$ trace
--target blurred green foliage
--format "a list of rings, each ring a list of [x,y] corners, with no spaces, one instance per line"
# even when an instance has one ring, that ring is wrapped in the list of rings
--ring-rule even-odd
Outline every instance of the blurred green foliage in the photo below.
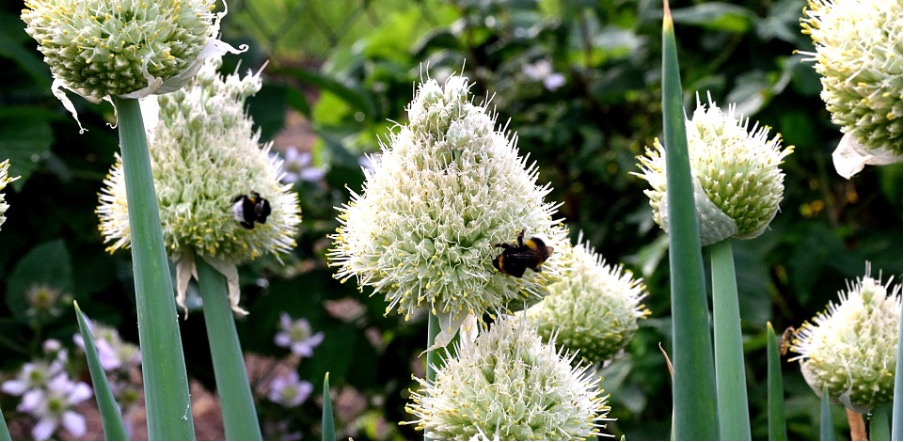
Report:
[[[338,437],[418,439],[403,408],[426,341],[426,318],[404,322],[396,315],[384,316],[383,300],[334,279],[325,259],[336,211],[363,184],[362,154],[377,152],[397,121],[402,123],[417,80],[428,75],[440,79],[455,71],[470,77],[476,97],[489,97],[499,123],[518,135],[518,149],[540,165],[540,183],[552,183],[551,200],[561,202],[559,213],[576,239],[578,231],[609,261],[624,262],[645,279],[651,295],[644,301],[651,311],[626,352],[602,370],[612,409],[608,432],[634,440],[669,438],[671,408],[669,374],[659,345],[669,348],[670,332],[666,241],[652,220],[635,159],[660,133],[660,3],[649,0],[590,1],[458,0],[453,2],[249,0],[231,2],[223,25],[225,40],[250,43],[253,49],[240,57],[228,56],[224,70],[258,68],[267,59],[264,88],[250,103],[249,111],[268,140],[283,130],[287,112],[298,112],[311,124],[315,163],[329,169],[321,183],[296,182],[304,214],[296,251],[283,262],[268,257],[242,268],[243,304],[252,314],[237,321],[243,349],[275,363],[289,354],[273,342],[281,312],[308,319],[315,331],[324,331],[326,340],[298,365],[301,378],[312,382],[319,396],[324,372],[331,372]],[[735,102],[738,111],[779,132],[796,150],[784,163],[786,189],[781,211],[763,237],[734,242],[754,439],[766,438],[766,320],[780,330],[813,317],[851,279],[863,274],[867,259],[886,276],[902,274],[902,165],[868,169],[848,182],[835,174],[829,157],[840,136],[819,98],[819,78],[795,50],[813,50],[810,41],[799,32],[800,0],[749,0],[736,3],[680,2],[673,4],[688,114],[694,109],[696,92],[723,106]],[[99,190],[117,148],[111,107],[74,99],[88,133],[78,135],[78,127],[49,91],[50,75],[18,17],[22,4],[6,4],[0,16],[0,159],[11,158],[11,176],[23,176],[7,191],[8,219],[0,232],[0,298],[0,369],[9,375],[36,354],[43,339],[54,337],[70,345],[77,323],[68,303],[37,319],[27,313],[25,293],[35,284],[50,284],[98,321],[117,326],[125,338],[137,343],[129,253],[106,254],[94,211]],[[796,364],[784,363],[789,438],[817,439],[819,401],[802,380]],[[300,430],[302,438],[319,438],[320,408],[314,398],[289,411],[263,398],[259,407],[264,422],[289,422],[269,437]],[[202,315],[193,313],[181,326],[190,375],[214,388]],[[16,409],[12,398],[1,396],[0,405],[7,411]],[[835,411],[837,431],[844,431],[843,413]]]

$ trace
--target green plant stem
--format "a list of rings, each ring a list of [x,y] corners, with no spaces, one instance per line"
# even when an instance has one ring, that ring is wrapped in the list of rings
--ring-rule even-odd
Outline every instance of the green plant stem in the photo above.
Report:
[[[324,376],[323,391],[322,427],[322,441],[336,441],[334,419],[332,407],[330,386],[329,381],[329,371]]]
[[[435,368],[438,364],[437,350],[428,350],[426,358],[425,376],[428,383],[433,383],[436,376],[436,372]],[[428,322],[428,329],[427,348],[430,349],[434,345],[436,337],[440,331],[440,324],[438,319],[435,314],[431,313],[430,312]],[[425,429],[424,440],[427,441],[432,440],[426,436],[426,431]]]
[[[205,322],[209,342],[218,394],[220,398],[226,440],[262,440],[260,427],[233,315],[228,297],[226,278],[211,266],[202,258],[198,257],[195,261],[198,273],[199,292],[202,299]]]
[[[106,440],[126,441],[128,438],[119,407],[115,400],[99,358],[93,338],[88,325],[88,320],[80,309],[77,303],[74,303],[79,328],[84,344],[84,349],[93,386],[96,401],[101,418]]]
[[[148,426],[149,440],[194,440],[194,429],[185,364],[175,306],[173,286],[164,245],[146,137],[137,99],[112,98],[119,115],[119,136],[122,161],[126,184],[140,345],[143,362],[143,375]]]
[[[869,441],[887,441],[892,440],[889,427],[889,416],[891,405],[889,404],[885,404],[875,408],[869,415]]]
[[[771,323],[767,322],[767,383],[768,387],[767,394],[768,428],[768,440],[777,441],[787,441],[787,436],[786,422],[784,411],[784,401],[783,382],[779,352],[779,343]]]
[[[896,361],[892,417],[892,427],[891,440],[899,441],[904,440],[904,406],[901,405],[904,401],[904,382],[902,382],[902,372],[904,372],[904,314],[899,314],[899,332]]]
[[[721,440],[751,440],[751,433],[747,400],[746,381],[735,266],[730,238],[710,246],[712,280],[716,386]]]
[[[834,440],[834,436],[833,421],[828,391],[824,386],[822,391],[821,402],[820,429],[820,441],[830,441]]]
[[[702,256],[692,185],[676,43],[673,24],[666,0],[664,4],[663,33],[663,132],[666,149],[667,187],[669,226],[669,254],[673,340],[672,359],[674,366],[673,399],[674,431],[676,440],[716,440],[719,436],[712,348]]]

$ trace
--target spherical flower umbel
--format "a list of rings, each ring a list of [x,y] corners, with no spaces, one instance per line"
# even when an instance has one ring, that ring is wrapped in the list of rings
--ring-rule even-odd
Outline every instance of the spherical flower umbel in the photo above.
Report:
[[[159,117],[159,124],[149,123],[147,128],[154,182],[165,244],[169,255],[177,264],[177,285],[181,301],[194,265],[195,256],[202,258],[227,277],[233,308],[238,310],[238,277],[235,264],[270,254],[288,253],[295,245],[294,235],[301,220],[297,193],[291,192],[291,185],[281,183],[280,163],[269,156],[271,144],[259,145],[259,132],[253,132],[253,122],[244,112],[243,101],[261,88],[260,73],[241,76],[234,74],[221,78],[217,72],[221,63],[218,58],[206,62],[188,88],[156,97],[160,112],[150,108],[149,115]],[[100,219],[100,228],[110,252],[127,247],[131,241],[124,175],[121,163],[117,161],[104,183],[97,212]],[[258,220],[249,226],[241,224],[234,209],[236,199],[256,193],[269,204],[271,212],[264,221]],[[142,102],[144,113],[145,105],[153,102]]]
[[[726,114],[710,100],[708,107],[700,103],[699,98],[692,119],[686,121],[688,148],[701,241],[702,245],[709,245],[728,238],[751,239],[762,234],[778,211],[784,188],[783,181],[784,175],[779,168],[783,158],[793,152],[793,146],[782,148],[780,134],[768,139],[768,127],[755,125],[750,131],[748,118],[735,118],[733,105]],[[648,181],[652,188],[643,192],[650,198],[654,219],[664,230],[668,231],[668,218],[666,184],[665,147],[656,139],[654,149],[646,149],[646,156],[639,157],[642,173],[636,175]]]
[[[455,354],[437,370],[434,382],[416,379],[421,387],[411,394],[411,401],[405,410],[419,418],[412,422],[425,432],[425,436],[435,440],[468,440],[474,438],[505,440],[586,440],[599,434],[609,410],[597,377],[585,367],[570,365],[574,356],[557,350],[550,344],[544,344],[538,334],[520,317],[501,317],[485,332],[480,334],[474,343],[464,340],[455,345]]]
[[[226,12],[214,14],[215,0],[170,0],[150,1],[128,0],[112,2],[105,0],[27,0],[21,16],[26,25],[26,31],[36,42],[55,79],[53,92],[75,116],[75,110],[60,88],[68,89],[95,103],[108,96],[138,98],[154,93],[167,93],[179,89],[194,75],[204,58],[237,50],[216,39],[220,20]]]
[[[5,196],[2,192],[9,183],[18,179],[18,177],[14,178],[9,178],[8,173],[9,167],[10,165],[9,160],[4,160],[0,165],[0,227],[6,220],[5,214],[9,207],[5,200]]]
[[[580,358],[590,363],[603,362],[627,346],[638,328],[637,320],[646,317],[650,312],[639,302],[647,295],[644,284],[621,266],[610,265],[586,243],[573,248],[572,254],[567,254],[562,278],[549,286],[550,294],[539,303],[526,310],[527,318],[538,327],[538,332],[547,342],[554,336],[556,345],[577,354]]]
[[[898,332],[898,319],[901,312],[901,284],[892,286],[891,278],[885,285],[878,279],[870,278],[868,265],[867,274],[839,293],[840,303],[829,303],[827,310],[814,318],[812,323],[806,321],[796,333],[790,349],[800,355],[790,360],[799,360],[804,377],[813,390],[820,396],[825,386],[831,398],[842,402],[847,408],[865,414],[875,407],[890,402],[893,398]]]
[[[535,185],[538,174],[536,166],[528,166],[527,159],[518,156],[514,138],[494,129],[494,117],[488,114],[485,106],[472,103],[467,78],[452,75],[442,86],[435,79],[429,79],[419,86],[415,97],[408,110],[410,122],[391,135],[372,171],[366,170],[363,194],[352,193],[351,202],[341,208],[340,221],[329,256],[332,265],[339,267],[335,277],[345,280],[355,275],[360,288],[371,286],[388,301],[387,313],[393,310],[408,317],[419,309],[426,308],[439,317],[445,331],[462,322],[466,317],[545,295],[547,280],[558,274],[559,258],[555,252],[543,265],[540,273],[529,270],[520,279],[494,270],[492,259],[502,251],[495,244],[514,243],[519,232],[525,230],[526,238],[538,237],[557,250],[566,244],[565,232],[552,217],[555,206],[542,200],[550,188]]]
[[[811,36],[815,46],[815,52],[799,51],[808,56],[807,61],[815,61],[815,70],[821,75],[822,97],[834,123],[838,124],[845,135],[833,155],[837,172],[848,179],[868,164],[879,165],[902,161],[902,128],[904,92],[904,51],[901,46],[904,35],[901,0],[810,0],[801,22],[803,33]]]

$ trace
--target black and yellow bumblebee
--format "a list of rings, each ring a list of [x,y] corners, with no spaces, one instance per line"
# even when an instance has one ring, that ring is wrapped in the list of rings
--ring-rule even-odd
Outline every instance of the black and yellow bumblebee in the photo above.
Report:
[[[540,272],[542,264],[550,257],[554,250],[553,247],[547,246],[544,241],[536,237],[524,240],[525,231],[523,229],[518,236],[516,245],[505,243],[495,244],[495,246],[504,249],[493,261],[494,268],[505,274],[520,278],[524,275],[526,269],[530,269],[536,272]]]
[[[261,196],[258,192],[251,191],[249,195],[239,195],[234,198],[232,208],[235,219],[244,227],[248,229],[253,229],[254,222],[265,223],[267,218],[271,213],[271,209],[269,201]]]

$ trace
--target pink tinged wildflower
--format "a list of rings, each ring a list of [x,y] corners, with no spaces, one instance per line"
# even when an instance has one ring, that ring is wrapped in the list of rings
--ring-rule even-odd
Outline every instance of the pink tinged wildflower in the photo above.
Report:
[[[71,381],[64,373],[52,379],[45,389],[35,389],[26,393],[17,409],[29,414],[39,421],[32,430],[32,436],[37,440],[48,440],[60,426],[76,437],[82,437],[86,431],[85,417],[73,410],[74,406],[91,397],[92,393],[90,387],[84,383]]]
[[[104,370],[108,372],[122,368],[125,372],[134,367],[140,365],[141,361],[141,355],[137,346],[122,340],[116,329],[108,326],[91,323],[89,326],[94,340],[99,359]],[[79,348],[84,349],[84,343],[81,334],[75,334],[72,339]]]
[[[312,162],[312,156],[310,152],[301,152],[296,146],[289,146],[284,155],[284,159],[282,166],[283,175],[280,180],[282,183],[294,183],[299,181],[314,182],[320,181],[324,176],[326,172],[324,168],[320,167],[313,167]],[[278,158],[277,153],[272,155]]]
[[[309,322],[305,319],[294,320],[286,313],[281,313],[280,318],[280,325],[281,331],[277,333],[274,340],[277,345],[286,348],[290,348],[293,354],[303,357],[312,357],[314,348],[321,344],[324,338],[323,332],[313,333]]]
[[[275,377],[270,384],[270,390],[268,396],[269,400],[287,407],[295,407],[303,403],[309,397],[313,390],[313,385],[309,382],[300,380],[297,372],[293,371],[286,375]]]

